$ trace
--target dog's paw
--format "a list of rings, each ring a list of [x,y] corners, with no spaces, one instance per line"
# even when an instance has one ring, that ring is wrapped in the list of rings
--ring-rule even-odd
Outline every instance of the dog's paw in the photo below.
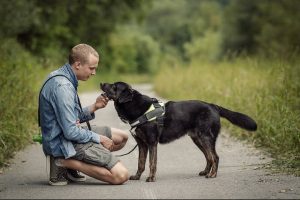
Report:
[[[207,178],[216,178],[217,174],[218,173],[210,173],[205,176]]]
[[[155,182],[156,180],[156,178],[154,177],[148,177],[146,180],[146,182]]]
[[[129,179],[132,180],[139,180],[140,178],[140,176],[134,175],[132,177],[131,175]]]
[[[199,176],[205,176],[209,173],[206,171],[201,171],[199,174]]]

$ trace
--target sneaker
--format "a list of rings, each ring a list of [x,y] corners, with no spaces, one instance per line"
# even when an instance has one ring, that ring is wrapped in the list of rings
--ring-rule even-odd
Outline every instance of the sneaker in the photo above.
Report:
[[[81,173],[75,170],[69,169],[67,169],[66,176],[67,179],[73,182],[82,182],[86,181],[86,177],[80,174]]]
[[[64,167],[58,166],[55,164],[55,160],[57,160],[52,156],[50,156],[50,173],[49,184],[53,186],[60,186],[67,185],[68,183],[67,179],[65,178],[66,174],[66,169]]]

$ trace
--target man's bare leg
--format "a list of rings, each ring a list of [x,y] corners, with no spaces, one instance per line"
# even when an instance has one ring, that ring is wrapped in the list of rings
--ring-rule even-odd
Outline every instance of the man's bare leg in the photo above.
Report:
[[[61,163],[63,167],[70,168],[70,169],[77,170],[89,176],[102,181],[107,182],[111,184],[122,184],[128,180],[129,179],[129,175],[128,171],[125,167],[121,162],[117,162],[117,164],[110,170],[106,169],[106,168],[93,165],[85,163],[84,162],[73,159],[60,159],[60,163]]]
[[[116,151],[122,149],[125,145],[128,139],[128,135],[125,131],[115,128],[111,128],[112,139],[114,143],[113,149],[110,151]]]

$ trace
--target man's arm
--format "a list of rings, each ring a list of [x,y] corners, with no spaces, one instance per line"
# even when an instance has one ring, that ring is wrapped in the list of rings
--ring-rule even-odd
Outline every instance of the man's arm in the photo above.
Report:
[[[95,118],[95,116],[94,112],[98,110],[99,109],[106,107],[107,104],[109,100],[108,98],[101,95],[97,97],[96,102],[91,105],[84,108],[83,107],[83,111],[80,115],[80,123],[82,123],[91,120]]]
[[[57,120],[61,128],[66,139],[80,143],[85,143],[91,141],[98,143],[100,143],[100,139],[99,135],[91,131],[82,128],[77,126],[76,123],[78,121],[75,109],[78,109],[75,104],[76,92],[72,86],[68,83],[64,84],[61,84],[57,87],[52,96],[50,101],[54,109]]]
[[[94,113],[96,110],[106,107],[107,104],[109,100],[108,98],[102,95],[99,95],[97,98],[95,103],[89,106],[89,109],[90,113]]]

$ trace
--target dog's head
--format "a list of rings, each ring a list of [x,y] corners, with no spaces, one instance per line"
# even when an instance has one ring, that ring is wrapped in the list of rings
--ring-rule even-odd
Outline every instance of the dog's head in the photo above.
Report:
[[[103,92],[105,93],[104,95],[116,102],[121,103],[125,103],[131,101],[132,101],[133,95],[133,90],[130,85],[124,82],[116,82],[112,84],[108,83],[100,83],[100,87]]]

